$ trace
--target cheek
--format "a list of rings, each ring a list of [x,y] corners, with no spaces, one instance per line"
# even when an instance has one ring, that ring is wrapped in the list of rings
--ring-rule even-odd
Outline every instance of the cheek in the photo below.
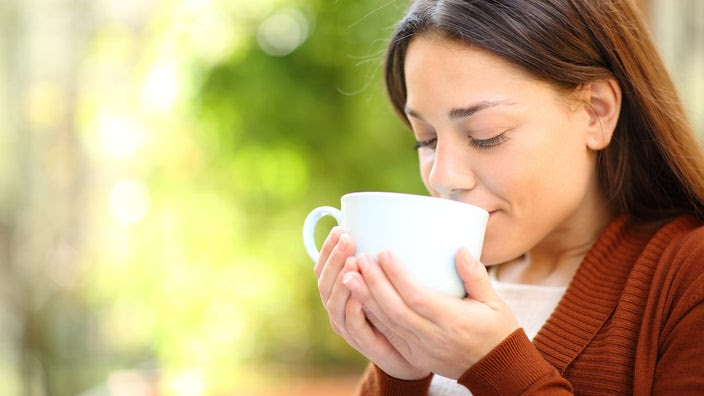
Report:
[[[430,173],[432,169],[433,163],[433,156],[430,154],[422,152],[425,150],[419,150],[418,155],[421,178],[426,188],[432,195],[436,195],[432,189],[429,182]]]
[[[480,179],[485,188],[498,198],[504,201],[513,201],[517,198],[524,197],[528,194],[527,190],[532,188],[534,185],[532,178],[535,173],[535,162],[525,161],[525,154],[518,153],[514,151],[507,152],[484,164],[477,172]]]
[[[566,156],[534,147],[534,150],[527,150],[510,156],[511,160],[495,164],[490,170],[493,176],[485,178],[488,188],[496,195],[509,202],[511,213],[531,222],[540,217],[534,214],[550,207],[554,197],[560,197],[572,189],[573,179],[580,177],[573,166],[579,167],[579,159],[575,156]],[[568,167],[564,164],[574,164]]]
[[[571,131],[559,122],[555,121],[547,127],[541,126],[524,131],[521,141],[513,145],[511,149],[502,154],[502,159],[494,163],[490,170],[494,177],[486,178],[486,182],[493,184],[492,188],[495,192],[511,202],[515,209],[521,212],[532,211],[548,203],[550,197],[559,196],[576,180],[572,179],[581,177],[581,170],[584,160],[584,152],[576,142]]]

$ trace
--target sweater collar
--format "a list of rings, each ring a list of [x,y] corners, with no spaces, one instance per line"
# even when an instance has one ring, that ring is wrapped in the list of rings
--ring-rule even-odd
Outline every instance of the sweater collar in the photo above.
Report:
[[[563,373],[565,369],[586,346],[611,315],[617,303],[633,265],[652,235],[652,230],[641,230],[631,227],[624,215],[611,222],[588,252],[561,300],[548,320],[535,337],[534,344],[549,363]]]

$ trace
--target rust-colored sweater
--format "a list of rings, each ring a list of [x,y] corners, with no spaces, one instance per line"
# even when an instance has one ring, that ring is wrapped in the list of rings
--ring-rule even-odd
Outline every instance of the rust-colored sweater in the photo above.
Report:
[[[682,216],[659,228],[643,229],[632,225],[622,216],[608,226],[588,253],[555,311],[531,343],[522,330],[517,330],[480,361],[466,371],[458,382],[471,390],[474,395],[565,394],[704,395],[704,226],[689,216]],[[388,376],[371,363],[362,379],[359,390],[360,395],[427,395],[432,376],[418,381],[401,381]]]

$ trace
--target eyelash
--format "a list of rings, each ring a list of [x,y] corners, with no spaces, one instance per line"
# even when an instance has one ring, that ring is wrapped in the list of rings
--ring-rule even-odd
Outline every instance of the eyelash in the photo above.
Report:
[[[497,146],[509,140],[509,137],[505,134],[510,130],[507,130],[494,137],[487,139],[475,139],[470,136],[468,136],[469,141],[468,145],[483,150],[492,148]],[[437,141],[437,138],[433,138],[426,140],[417,142],[414,147],[415,151],[421,148],[428,148],[435,149]]]

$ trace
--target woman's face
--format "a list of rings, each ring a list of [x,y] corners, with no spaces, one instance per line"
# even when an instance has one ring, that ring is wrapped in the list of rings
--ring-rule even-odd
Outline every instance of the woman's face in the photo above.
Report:
[[[579,230],[580,222],[587,221],[601,202],[595,175],[596,153],[588,147],[586,125],[590,116],[583,106],[559,93],[548,84],[531,77],[506,61],[482,49],[443,39],[420,36],[412,40],[406,53],[405,70],[407,94],[406,111],[419,146],[418,150],[422,179],[432,195],[477,205],[491,212],[481,260],[488,265],[506,262],[534,249],[564,249]]]

